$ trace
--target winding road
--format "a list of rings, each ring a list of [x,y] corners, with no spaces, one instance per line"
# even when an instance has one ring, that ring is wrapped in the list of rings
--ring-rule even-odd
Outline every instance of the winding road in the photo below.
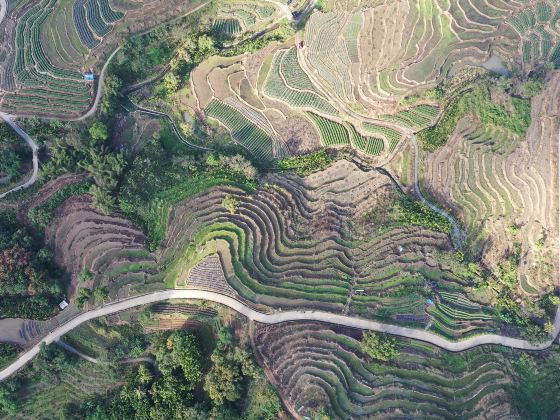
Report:
[[[112,314],[138,306],[171,299],[197,299],[210,301],[227,306],[253,321],[266,324],[272,324],[291,321],[317,321],[349,327],[382,332],[423,341],[430,343],[447,350],[456,352],[487,344],[496,344],[524,350],[542,350],[548,348],[557,336],[560,329],[560,307],[557,311],[554,326],[553,339],[538,345],[532,344],[525,340],[492,334],[480,335],[456,342],[449,341],[442,337],[424,330],[420,330],[337,314],[318,311],[288,311],[266,314],[250,308],[240,301],[218,293],[204,290],[183,289],[179,290],[163,290],[113,303],[82,313],[56,328],[48,334],[38,343],[24,353],[15,361],[0,372],[0,381],[5,380],[22,368],[38,354],[42,343],[48,344],[59,341],[61,337],[83,323],[99,317]]]
[[[103,66],[98,79],[96,96],[93,103],[92,107],[84,114],[77,118],[73,119],[73,121],[81,121],[86,119],[94,115],[96,111],[100,101],[102,94],[103,86],[106,73],[108,67],[113,58],[122,47],[118,46],[108,58]]]
[[[24,183],[15,187],[8,191],[0,194],[0,199],[13,192],[29,187],[35,183],[38,177],[39,162],[38,153],[38,147],[31,137],[14,121],[12,120],[12,116],[2,112],[0,112],[0,118],[3,120],[15,130],[19,136],[23,138],[27,143],[32,150],[33,156],[32,160],[33,162],[33,172],[31,177]]]

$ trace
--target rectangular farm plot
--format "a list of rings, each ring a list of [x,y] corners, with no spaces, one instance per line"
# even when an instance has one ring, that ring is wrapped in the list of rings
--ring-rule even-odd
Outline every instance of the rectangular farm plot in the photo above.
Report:
[[[214,99],[210,103],[206,110],[207,116],[215,119],[227,128],[234,140],[241,145],[246,148],[258,158],[267,159],[273,157],[273,141],[265,132],[250,121],[238,111],[232,107]]]
[[[325,146],[345,145],[349,145],[349,133],[343,125],[313,113],[308,112],[307,114],[319,131],[321,139]]]

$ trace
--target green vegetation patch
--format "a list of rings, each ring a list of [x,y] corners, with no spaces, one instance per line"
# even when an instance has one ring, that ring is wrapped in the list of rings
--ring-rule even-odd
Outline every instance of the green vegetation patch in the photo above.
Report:
[[[490,90],[487,84],[481,84],[453,99],[445,111],[444,115],[435,126],[422,130],[418,135],[418,139],[422,147],[428,151],[433,151],[445,144],[455,128],[460,119],[468,115],[473,115],[482,126],[497,126],[505,128],[515,134],[522,136],[526,133],[531,122],[531,109],[530,100],[510,96],[506,94],[501,95],[504,103],[498,103],[492,98]]]
[[[30,209],[28,215],[31,221],[37,226],[41,228],[46,228],[54,219],[57,208],[67,199],[72,196],[86,194],[89,192],[90,184],[89,182],[82,182],[69,185],[62,188],[53,194],[48,200],[41,204]]]
[[[285,170],[294,170],[300,176],[306,176],[312,173],[326,169],[334,160],[333,156],[325,149],[312,153],[299,156],[295,156],[283,159],[278,164],[278,168]]]

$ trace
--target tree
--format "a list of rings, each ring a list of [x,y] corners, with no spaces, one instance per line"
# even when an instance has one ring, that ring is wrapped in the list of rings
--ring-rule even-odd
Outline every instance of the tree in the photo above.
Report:
[[[206,35],[201,35],[203,36],[198,37],[197,46],[199,55],[202,57],[208,55],[209,55],[215,52],[215,43],[214,39],[210,36]]]
[[[108,131],[107,127],[104,123],[97,121],[92,124],[88,130],[91,138],[94,142],[100,144],[106,141],[108,137]]]
[[[92,196],[93,200],[93,205],[100,211],[104,214],[110,214],[115,209],[116,205],[116,201],[114,197],[110,195],[110,193],[102,189],[96,185],[91,185],[89,192]]]
[[[107,298],[109,294],[109,290],[107,286],[99,286],[94,290],[93,295],[95,301],[103,303],[103,301]]]
[[[238,154],[233,156],[220,156],[219,163],[224,167],[235,173],[239,173],[248,179],[254,179],[257,175],[257,171],[250,161],[245,158],[241,155]]]
[[[373,359],[384,361],[388,361],[396,358],[399,353],[395,340],[389,337],[379,335],[372,331],[368,331],[363,336],[361,346],[362,351]]]
[[[80,281],[85,282],[87,282],[93,279],[94,275],[94,273],[88,269],[86,268],[84,268],[81,272],[79,276]]]
[[[261,379],[252,383],[248,398],[249,402],[244,418],[247,420],[272,420],[277,418],[282,409],[281,401],[276,390],[272,386],[267,384],[265,380]]]
[[[86,288],[81,288],[78,293],[78,297],[75,299],[75,303],[78,308],[78,309],[82,309],[86,302],[90,299],[92,295],[92,291],[90,289]]]
[[[544,84],[542,81],[534,80],[528,80],[523,87],[523,93],[525,97],[530,98],[537,95],[542,92],[544,88]]]
[[[200,380],[202,375],[201,356],[197,337],[192,333],[181,331],[171,333],[168,337],[162,336],[154,338],[155,354],[159,369],[163,375],[171,375],[178,367],[182,371],[182,375],[189,388],[193,389]]]
[[[250,353],[245,350],[238,347],[232,347],[231,342],[232,339],[228,329],[222,329],[221,333],[218,337],[218,344],[211,357],[213,364],[205,379],[204,388],[208,393],[214,404],[219,406],[229,402],[235,402],[241,397],[244,385],[244,379],[254,379],[260,376],[261,372],[255,363]]]

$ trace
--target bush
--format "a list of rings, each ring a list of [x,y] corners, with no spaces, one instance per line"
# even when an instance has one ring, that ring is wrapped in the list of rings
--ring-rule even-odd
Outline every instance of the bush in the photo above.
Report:
[[[326,149],[319,150],[320,151],[304,155],[291,157],[281,160],[278,164],[278,168],[285,170],[294,170],[300,176],[306,176],[312,173],[326,169],[335,159],[328,153]]]
[[[395,359],[398,356],[399,352],[396,345],[396,340],[387,336],[383,336],[371,331],[369,331],[365,333],[364,332],[361,343],[361,348],[364,353],[373,359],[383,361],[387,361]]]
[[[449,220],[435,211],[419,200],[412,200],[407,197],[403,197],[397,201],[390,216],[393,222],[402,226],[421,226],[436,231],[438,231],[450,234],[452,229],[452,226]]]
[[[240,203],[239,200],[232,196],[229,195],[224,198],[222,202],[222,206],[232,214],[235,214],[237,211]]]

